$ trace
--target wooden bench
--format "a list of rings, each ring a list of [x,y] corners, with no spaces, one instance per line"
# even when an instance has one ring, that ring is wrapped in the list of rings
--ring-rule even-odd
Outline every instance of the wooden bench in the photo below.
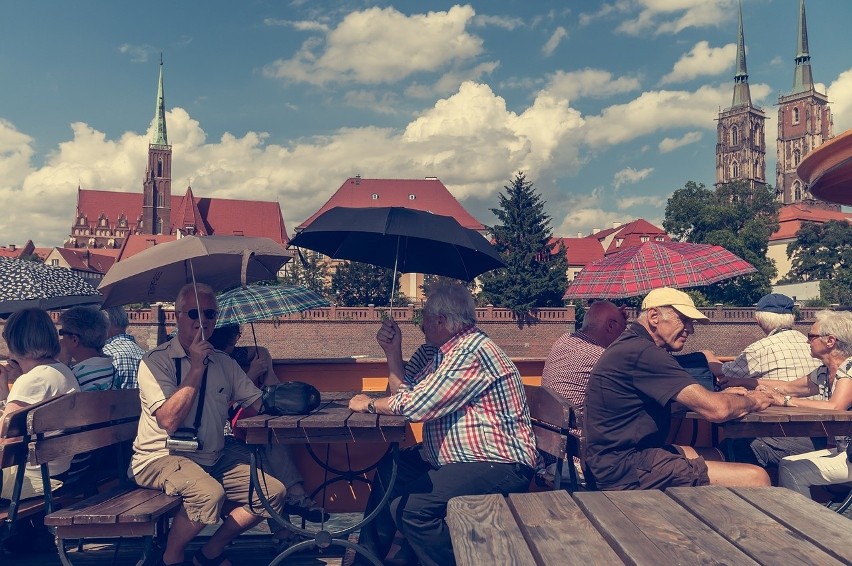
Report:
[[[576,427],[576,414],[571,403],[557,393],[543,387],[524,384],[524,387],[538,450],[554,458],[556,462],[556,470],[553,480],[553,489],[560,490],[563,466],[567,460],[569,476],[569,491],[573,492],[579,487],[573,459],[580,456],[578,439],[571,435],[570,429]]]
[[[111,390],[74,393],[60,397],[45,405],[30,411],[27,417],[27,428],[30,439],[28,450],[30,464],[41,464],[43,480],[48,481],[45,463],[60,458],[65,458],[112,446],[120,448],[122,443],[135,438],[141,409],[137,390]],[[118,486],[55,512],[51,497],[47,498],[48,514],[43,522],[53,530],[61,562],[66,566],[72,565],[65,548],[65,539],[92,539],[130,537],[142,537],[145,542],[141,564],[145,562],[153,546],[154,537],[165,532],[168,518],[180,507],[180,497],[166,495],[160,491],[142,488],[130,483],[126,476],[126,459],[118,458],[121,462],[112,473],[118,480]]]

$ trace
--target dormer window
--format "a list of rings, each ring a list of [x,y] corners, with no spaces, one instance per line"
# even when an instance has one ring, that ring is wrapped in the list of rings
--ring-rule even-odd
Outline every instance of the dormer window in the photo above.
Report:
[[[416,198],[417,197],[413,194],[409,194],[408,197],[409,200],[415,200]]]
[[[623,238],[619,238],[617,239],[616,240],[616,247],[620,247],[622,244],[624,240]]]
[[[641,238],[640,236],[640,241],[643,243],[647,242],[651,239],[647,236],[642,236]]]
[[[664,237],[662,236],[657,236],[656,238],[655,236],[655,241],[659,242],[663,242],[664,241]]]
[[[377,193],[372,193],[371,198],[373,200],[378,200],[379,196]]]

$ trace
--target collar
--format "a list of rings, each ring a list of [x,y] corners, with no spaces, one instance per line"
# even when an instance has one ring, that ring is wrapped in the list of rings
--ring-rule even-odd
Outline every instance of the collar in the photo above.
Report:
[[[588,343],[604,348],[606,347],[598,341],[581,330],[575,330],[572,335]]]
[[[443,355],[444,355],[451,351],[456,345],[467,337],[472,334],[479,331],[475,325],[472,325],[463,329],[451,337],[437,349]]]
[[[135,337],[132,335],[124,333],[119,333],[107,339],[105,343],[109,343],[118,340],[127,340],[135,342]]]
[[[786,331],[793,330],[792,328],[782,327],[774,329],[766,336],[772,336],[779,333]]]

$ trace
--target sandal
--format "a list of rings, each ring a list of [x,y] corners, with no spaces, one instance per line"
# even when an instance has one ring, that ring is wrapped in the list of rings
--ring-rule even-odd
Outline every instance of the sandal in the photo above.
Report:
[[[199,548],[193,557],[193,563],[199,566],[219,566],[224,563],[228,559],[224,551],[218,556],[213,558],[209,558],[204,555],[202,550],[203,549]]]

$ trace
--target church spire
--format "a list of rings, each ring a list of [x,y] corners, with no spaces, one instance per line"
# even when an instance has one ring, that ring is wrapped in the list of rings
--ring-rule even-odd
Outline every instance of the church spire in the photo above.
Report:
[[[161,54],[158,87],[157,100],[155,112],[155,118],[157,125],[153,143],[159,145],[168,145],[165,115],[164,90],[163,85],[163,59]]]
[[[739,11],[739,23],[736,62],[736,73],[734,79],[735,84],[732,105],[734,107],[745,105],[751,105],[750,89],[748,83],[748,73],[747,68],[743,27],[742,8],[740,2]]]
[[[795,61],[795,67],[793,93],[798,93],[810,91],[814,88],[810,63],[810,58],[808,44],[806,16],[804,0],[800,0],[799,7],[799,15],[797,39],[797,47]]]

